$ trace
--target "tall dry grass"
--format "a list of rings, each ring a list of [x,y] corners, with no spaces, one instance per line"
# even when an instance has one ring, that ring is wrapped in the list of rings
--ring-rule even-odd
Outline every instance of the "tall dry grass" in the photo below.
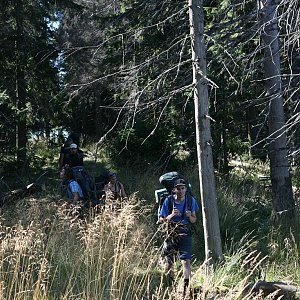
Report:
[[[153,177],[141,176],[140,182],[136,176],[137,190],[143,191],[144,198],[139,192],[130,195],[130,201],[120,211],[106,210],[100,214],[88,213],[84,220],[74,216],[63,209],[61,197],[57,186],[43,194],[21,200],[2,211],[0,233],[1,239],[0,268],[0,299],[92,299],[117,300],[126,299],[130,300],[181,299],[182,274],[180,263],[176,264],[176,279],[174,287],[169,287],[164,276],[160,260],[161,241],[156,223],[153,188],[157,179]],[[267,199],[248,181],[242,184],[228,181],[219,184],[219,212],[224,253],[226,259],[224,263],[216,268],[207,276],[207,269],[202,265],[203,251],[203,240],[200,215],[194,239],[194,250],[195,258],[193,262],[192,282],[196,292],[195,299],[264,299],[263,295],[252,295],[251,284],[260,279],[283,281],[300,285],[299,262],[299,222],[287,233],[270,223]]]
[[[151,207],[147,207],[143,201],[133,196],[128,203],[119,211],[106,210],[102,213],[98,214],[89,213],[84,220],[70,214],[60,205],[56,206],[57,210],[55,214],[49,215],[50,210],[44,209],[41,215],[32,215],[33,222],[29,222],[29,210],[26,215],[19,214],[20,220],[18,225],[11,227],[1,226],[1,264],[0,269],[1,299],[168,299],[169,294],[160,265],[160,250],[157,240],[157,228],[148,217]],[[54,205],[48,202],[48,209]],[[3,225],[6,220],[2,220]]]

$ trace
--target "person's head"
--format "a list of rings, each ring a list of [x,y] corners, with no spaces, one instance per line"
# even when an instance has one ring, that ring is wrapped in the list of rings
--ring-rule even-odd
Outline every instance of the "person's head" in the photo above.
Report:
[[[117,177],[116,174],[117,173],[113,173],[111,171],[108,175],[108,178],[109,182],[114,182],[112,183],[116,182]]]
[[[80,142],[80,134],[73,132],[71,133],[70,134],[68,138],[69,138],[73,141],[71,142],[77,144],[78,148],[80,145],[79,146]]]
[[[177,179],[174,184],[174,188],[175,190],[177,195],[177,199],[183,199],[185,196],[187,189],[186,183],[184,179]]]
[[[70,144],[69,148],[70,150],[70,154],[74,154],[77,153],[77,144],[71,143],[73,144]]]

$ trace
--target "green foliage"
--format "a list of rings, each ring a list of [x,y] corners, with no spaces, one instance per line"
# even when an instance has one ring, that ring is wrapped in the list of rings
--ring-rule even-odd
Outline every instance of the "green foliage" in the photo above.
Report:
[[[220,226],[222,239],[228,243],[231,241],[237,241],[247,234],[257,234],[258,230],[264,230],[270,228],[269,219],[271,215],[271,203],[266,199],[263,191],[259,185],[252,180],[241,180],[232,176],[228,181],[219,181],[220,186],[218,194],[219,204],[219,210]]]
[[[58,71],[54,62],[57,56],[56,45],[54,37],[54,31],[48,26],[50,21],[56,21],[53,12],[53,1],[43,0],[37,6],[35,1],[17,1],[13,2],[5,1],[1,2],[1,21],[3,26],[1,28],[1,43],[6,46],[1,48],[0,70],[1,74],[0,83],[0,89],[5,91],[7,98],[5,102],[0,104],[1,108],[1,124],[4,130],[14,136],[10,138],[14,147],[19,147],[17,159],[21,158],[25,160],[26,148],[26,142],[29,132],[45,132],[50,135],[50,127],[55,123],[54,112],[58,108],[52,105],[52,98],[58,94]],[[18,127],[18,134],[15,128]]]
[[[249,152],[249,141],[244,141],[239,137],[232,137],[228,142],[227,144],[228,148],[228,153],[233,154],[237,154],[240,156],[242,156]]]
[[[80,101],[76,102],[77,108],[69,102],[70,115],[79,124],[80,132],[86,130],[89,135],[95,135],[99,138],[108,131],[110,135],[106,136],[114,145],[113,153],[119,153],[123,149],[129,148],[129,154],[125,155],[127,159],[136,149],[140,148],[139,155],[149,161],[162,155],[164,161],[170,154],[168,147],[179,148],[176,137],[181,136],[179,143],[190,146],[190,137],[193,133],[191,125],[193,118],[193,111],[186,95],[190,94],[185,73],[190,67],[186,33],[188,29],[188,21],[185,14],[186,8],[186,2],[180,1],[176,4],[169,2],[163,3],[152,1],[145,3],[141,1],[127,1],[121,3],[121,8],[112,14],[106,13],[98,14],[96,18],[90,18],[90,22],[100,32],[105,35],[105,47],[99,49],[94,53],[92,49],[87,48],[65,60],[65,65],[73,70],[72,74],[68,73],[64,81],[77,84],[68,94],[78,93]],[[86,32],[90,29],[75,21],[80,18],[75,10],[68,10],[62,28],[67,31],[79,27]],[[84,69],[85,78],[80,68],[82,62],[92,55],[98,64],[88,76]],[[185,108],[188,121],[179,123],[173,129],[171,125],[176,118],[175,114],[182,113]],[[101,114],[85,116],[85,110],[88,98],[88,103],[95,103],[94,110]],[[82,89],[78,87],[78,82],[89,80],[89,76],[100,79]],[[98,119],[97,130],[93,131],[83,121],[88,118],[93,124]],[[87,33],[83,42],[89,44],[96,43],[95,38]],[[104,99],[97,90],[108,90],[108,97]],[[150,11],[157,11],[152,20],[148,18]],[[72,19],[73,23],[67,26],[68,18]],[[188,137],[184,134],[188,127],[190,131]],[[71,38],[68,43],[79,43]],[[164,131],[166,136],[163,141],[161,136]],[[174,17],[167,18],[171,11]],[[156,154],[160,150],[167,153]],[[179,29],[175,34],[174,27]]]
[[[0,128],[6,130],[8,129],[13,122],[11,121],[14,120],[17,116],[17,109],[13,103],[9,98],[8,94],[4,91],[5,92],[0,93],[0,108],[1,112],[0,119],[1,120],[0,124]]]
[[[154,171],[153,166],[139,168],[135,165],[124,165],[119,169],[114,169],[126,187],[130,200],[123,210],[117,213],[108,210],[98,215],[87,215],[87,219],[81,221],[64,210],[62,205],[64,201],[60,194],[59,184],[55,170],[48,169],[48,173],[41,180],[45,186],[45,190],[5,206],[1,221],[1,258],[3,262],[0,273],[6,295],[10,293],[11,297],[28,287],[28,296],[32,299],[55,299],[89,294],[91,298],[112,299],[149,299],[153,296],[159,299],[168,299],[170,291],[166,286],[162,269],[159,264],[160,252],[160,240],[156,232],[154,189],[160,188],[158,178],[160,174],[159,170]],[[200,215],[194,232],[193,287],[201,287],[203,295],[210,297],[221,294],[230,299],[252,299],[245,287],[261,279],[284,281],[300,284],[299,263],[299,217],[296,216],[295,222],[289,231],[272,223],[270,201],[270,193],[262,187],[252,175],[242,177],[235,175],[218,181],[218,200],[220,224],[225,262],[217,267],[208,275],[204,269],[204,243]],[[47,163],[51,164],[51,156],[57,157],[56,150],[41,142],[32,147],[34,155],[33,159],[37,165]],[[195,172],[189,168],[180,172],[187,175],[193,186],[193,193],[198,199],[196,167]],[[176,264],[176,284],[180,288],[182,281],[180,266]],[[262,172],[264,167],[254,164],[252,172]],[[19,182],[26,182],[26,178],[20,178]],[[107,170],[112,167],[107,160]],[[16,265],[21,272],[17,275]],[[88,164],[88,171],[93,166]],[[32,290],[29,285],[36,286]]]
[[[169,168],[175,167],[180,162],[187,162],[190,157],[190,149],[187,140],[191,134],[188,129],[182,130],[181,123],[185,122],[184,116],[172,116],[172,114],[167,114],[161,121],[163,125],[156,128],[155,120],[150,118],[147,122],[138,120],[135,123],[134,127],[121,129],[117,133],[115,138],[110,145],[111,153],[115,160],[121,163],[125,161],[130,164],[134,164],[138,162],[141,165],[160,164],[161,167],[166,166]],[[155,134],[152,133],[155,129]]]

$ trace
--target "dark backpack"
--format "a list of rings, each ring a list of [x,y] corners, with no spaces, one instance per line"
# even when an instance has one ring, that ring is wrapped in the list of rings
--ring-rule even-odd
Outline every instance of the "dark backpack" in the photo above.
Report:
[[[96,189],[100,191],[102,191],[104,186],[109,182],[109,174],[112,172],[108,171],[105,171],[100,174],[100,175],[95,177],[95,181]]]
[[[109,177],[112,172],[110,171],[105,171],[100,174],[100,175],[95,177],[95,185],[98,197],[99,198],[106,194],[105,193],[103,189],[105,185],[109,183]],[[117,181],[116,184],[116,189],[117,189],[121,191],[121,185],[119,181]],[[121,192],[118,192],[113,196],[117,198],[121,196]]]
[[[97,198],[95,186],[93,177],[87,172],[83,166],[77,166],[72,168],[71,167],[74,177],[74,179],[77,181],[81,188],[85,199],[90,200],[94,205],[97,201]]]
[[[172,191],[174,187],[174,184],[177,179],[181,179],[185,177],[180,174],[181,173],[175,172],[169,172],[160,176],[159,181],[164,187],[163,189],[155,190],[155,195],[156,203],[158,204],[157,219],[157,224],[161,223],[160,222],[159,218],[160,220],[159,214],[163,204],[166,199],[169,198],[171,199],[172,195]],[[187,193],[188,201],[187,210],[191,209],[192,196],[191,189],[190,185],[186,179],[187,185]],[[171,214],[173,207],[172,201],[169,201],[169,214]]]

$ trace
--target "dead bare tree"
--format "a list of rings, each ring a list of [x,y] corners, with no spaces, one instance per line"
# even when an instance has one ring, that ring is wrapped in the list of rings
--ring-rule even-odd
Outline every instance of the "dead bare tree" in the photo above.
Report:
[[[212,152],[212,147],[210,125],[209,106],[208,87],[208,83],[206,67],[206,52],[204,38],[204,25],[203,0],[189,0],[189,7],[190,29],[192,54],[193,68],[194,100],[196,135],[196,141],[198,165],[199,169],[200,189],[202,208],[204,232],[205,244],[205,255],[207,264],[210,265],[223,260],[219,223],[217,203],[216,190]]]
[[[286,215],[291,216],[294,214],[295,204],[293,196],[290,171],[290,166],[288,158],[286,129],[284,108],[282,90],[281,65],[279,38],[278,22],[277,17],[279,0],[263,0],[258,2],[261,21],[262,19],[261,35],[264,45],[264,69],[266,93],[269,98],[269,112],[268,116],[269,144],[270,173],[272,186],[273,207],[278,216]]]

